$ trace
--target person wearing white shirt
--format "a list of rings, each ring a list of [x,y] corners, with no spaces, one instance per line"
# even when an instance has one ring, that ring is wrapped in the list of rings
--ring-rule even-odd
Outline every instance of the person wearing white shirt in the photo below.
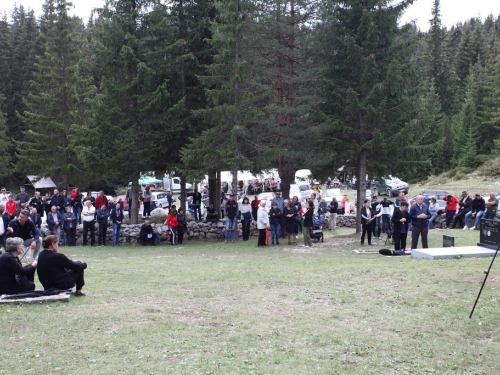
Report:
[[[92,206],[91,200],[86,200],[84,206],[82,210],[83,226],[83,246],[86,246],[87,242],[87,234],[90,229],[90,234],[91,246],[96,246],[95,243],[95,207]]]
[[[1,188],[0,199],[0,205],[4,205],[4,207],[6,203],[9,199],[9,195],[8,195],[5,187],[3,187]]]
[[[266,230],[269,226],[269,218],[268,214],[265,209],[266,203],[265,201],[262,201],[258,210],[257,215],[257,227],[259,230],[258,247],[265,246],[266,246],[266,236],[265,232]]]

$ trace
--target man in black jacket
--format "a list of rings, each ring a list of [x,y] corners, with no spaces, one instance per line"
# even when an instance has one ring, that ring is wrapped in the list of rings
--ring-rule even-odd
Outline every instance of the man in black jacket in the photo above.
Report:
[[[26,258],[29,259],[31,255],[31,250],[34,250],[33,259],[37,259],[38,255],[41,245],[41,239],[37,231],[34,223],[29,220],[29,210],[22,210],[20,213],[18,218],[10,221],[8,229],[9,234],[7,235],[10,237],[18,237],[22,238],[24,242],[24,246],[31,246],[26,255]]]
[[[37,271],[38,277],[45,290],[52,288],[65,289],[71,289],[76,285],[76,289],[75,296],[86,296],[81,290],[85,284],[84,279],[84,271],[87,267],[86,263],[79,261],[72,261],[63,254],[58,252],[58,236],[50,235],[44,238],[43,243],[44,250],[40,254],[38,261]]]
[[[157,236],[152,227],[151,224],[150,220],[145,220],[145,222],[141,227],[139,237],[141,240],[144,247],[146,245],[146,241],[151,241],[151,245],[154,246],[156,240],[156,236]]]
[[[463,191],[462,194],[461,198],[459,201],[459,212],[455,215],[451,229],[455,229],[456,226],[459,221],[460,228],[464,228],[464,219],[466,214],[471,211],[472,198],[470,197],[466,191]]]
[[[331,231],[335,231],[336,227],[336,223],[338,207],[338,203],[336,199],[336,197],[333,197],[331,202],[330,203],[329,208],[330,212],[329,221],[329,227]]]
[[[395,251],[400,250],[405,251],[408,231],[408,225],[411,219],[409,215],[408,208],[409,204],[405,201],[402,201],[399,210],[395,210],[392,218],[392,222],[394,226],[394,237]]]

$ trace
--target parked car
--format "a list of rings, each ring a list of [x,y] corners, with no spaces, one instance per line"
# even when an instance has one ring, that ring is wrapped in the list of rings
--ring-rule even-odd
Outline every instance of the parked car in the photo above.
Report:
[[[298,184],[291,184],[290,187],[289,197],[287,197],[291,199],[295,196],[296,196],[300,199],[298,200],[308,199],[310,196],[306,190],[302,192]]]
[[[373,194],[376,195],[386,194],[390,197],[399,195],[400,192],[408,193],[409,189],[409,185],[405,182],[396,177],[389,175],[387,178],[375,179],[371,181],[371,189],[373,190]]]
[[[366,192],[365,199],[367,199],[371,201],[372,199],[372,190],[370,189],[366,189]],[[355,192],[355,205],[357,208],[357,203],[358,201],[357,196],[357,192]]]
[[[275,196],[276,195],[272,192],[265,192],[267,193],[262,193],[258,195],[258,199],[262,201],[272,201]]]
[[[327,189],[324,195],[325,202],[327,203],[327,207],[329,207],[329,206],[334,196],[339,204],[339,208],[337,211],[338,214],[341,214],[342,210],[342,204],[343,194],[340,188],[331,188]],[[329,208],[328,208],[328,212],[329,212]]]

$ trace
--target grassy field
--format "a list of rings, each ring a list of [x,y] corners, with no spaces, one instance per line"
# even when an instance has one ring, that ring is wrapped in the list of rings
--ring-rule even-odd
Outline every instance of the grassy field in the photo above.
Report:
[[[0,374],[394,374],[496,374],[500,371],[499,356],[500,263],[495,265],[473,319],[467,318],[491,259],[416,260],[410,257],[384,257],[377,254],[354,254],[351,250],[359,248],[359,238],[351,229],[341,228],[334,238],[329,233],[324,243],[310,248],[288,246],[256,248],[256,238],[247,243],[189,242],[181,247],[60,248],[70,257],[87,261],[85,298],[72,297],[69,303],[0,306],[0,335],[3,344]],[[477,243],[479,232],[433,230],[431,234],[430,246],[440,246],[444,232],[455,235],[457,246]]]

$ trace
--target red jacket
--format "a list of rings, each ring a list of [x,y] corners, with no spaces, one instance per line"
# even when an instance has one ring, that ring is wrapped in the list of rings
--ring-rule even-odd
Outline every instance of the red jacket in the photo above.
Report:
[[[95,205],[96,209],[101,209],[102,205],[104,204],[107,210],[108,208],[109,210],[109,206],[108,201],[106,196],[100,197],[102,196],[98,196],[95,200]]]
[[[459,200],[455,197],[452,196],[451,200],[449,201],[448,202],[448,197],[444,197],[443,200],[447,202],[446,210],[449,211],[456,211]]]
[[[166,220],[166,224],[167,224],[169,229],[173,228],[177,228],[178,226],[177,216],[172,215],[168,215]]]
[[[255,200],[255,199],[251,202],[252,212],[256,213],[257,212],[261,201],[259,200]]]
[[[5,207],[10,216],[14,216],[16,215],[17,205],[15,201],[9,201],[11,200],[7,201]]]

